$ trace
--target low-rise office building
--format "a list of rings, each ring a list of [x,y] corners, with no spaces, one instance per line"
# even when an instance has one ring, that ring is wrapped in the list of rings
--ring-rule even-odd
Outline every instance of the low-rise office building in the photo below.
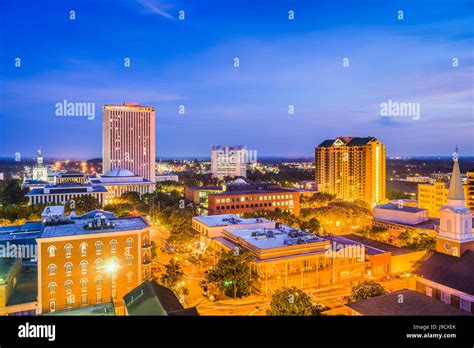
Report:
[[[90,183],[83,184],[72,182],[65,182],[67,183],[55,184],[49,184],[42,188],[35,188],[30,190],[26,195],[29,200],[29,205],[42,204],[64,204],[81,196],[86,195],[94,197],[103,206],[105,203],[105,196],[108,191],[103,185],[93,185]]]

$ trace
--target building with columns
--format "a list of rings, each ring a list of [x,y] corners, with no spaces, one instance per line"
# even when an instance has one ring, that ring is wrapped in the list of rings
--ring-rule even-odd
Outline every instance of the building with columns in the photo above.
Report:
[[[94,186],[90,183],[83,184],[72,182],[67,182],[59,184],[49,184],[41,188],[32,188],[26,195],[29,200],[29,205],[42,204],[49,204],[53,205],[64,204],[84,195],[88,195],[97,199],[102,207],[105,203],[105,197],[107,190],[104,186],[100,185]]]

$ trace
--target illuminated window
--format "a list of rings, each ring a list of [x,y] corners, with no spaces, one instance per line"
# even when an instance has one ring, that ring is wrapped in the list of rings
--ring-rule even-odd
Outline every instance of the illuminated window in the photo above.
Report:
[[[102,267],[103,267],[103,263],[102,259],[97,259],[95,262],[96,271],[101,271]]]
[[[73,285],[73,284],[72,280],[67,280],[65,283],[65,290],[68,291],[72,291]]]
[[[110,243],[111,253],[115,253],[117,248],[117,241],[115,240],[111,240]]]
[[[52,282],[53,283],[49,283],[48,286],[49,293],[52,294],[56,293],[56,287],[57,287],[56,283]]]
[[[99,289],[100,289],[102,285],[103,279],[102,277],[98,277],[95,279],[96,283],[96,287]]]
[[[84,260],[82,262],[81,260],[80,266],[81,270],[81,274],[82,272],[83,274],[87,272],[88,262]]]
[[[83,279],[82,278],[80,282],[81,284],[81,289],[83,290],[87,290],[88,282],[88,280],[84,278]]]
[[[72,271],[72,264],[71,262],[67,262],[65,265],[65,270],[66,274],[70,274]]]
[[[48,253],[49,257],[53,257],[56,256],[56,247],[54,246],[49,246],[47,250],[48,250]]]
[[[83,256],[87,254],[87,243],[83,242],[80,246],[81,254]]]
[[[48,266],[48,271],[49,275],[55,275],[56,273],[56,269],[57,267],[53,264]]]
[[[133,280],[133,272],[128,272],[127,275],[127,282],[132,282]]]
[[[128,238],[126,242],[126,247],[128,248],[132,248],[133,246],[133,240],[132,238]]]
[[[96,254],[99,254],[97,255],[101,254],[103,243],[101,241],[97,241],[95,244],[96,252]]]
[[[67,246],[66,244],[64,248],[65,252],[65,256],[67,257],[70,257],[72,254],[72,246],[71,244],[67,244]]]
[[[126,259],[127,265],[132,265],[133,263],[133,256],[129,255],[128,255]]]

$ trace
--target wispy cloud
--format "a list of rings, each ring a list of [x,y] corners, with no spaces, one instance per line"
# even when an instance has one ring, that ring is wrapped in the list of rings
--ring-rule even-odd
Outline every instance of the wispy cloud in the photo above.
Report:
[[[145,11],[145,12],[150,13],[156,14],[168,19],[172,19],[174,18],[169,12],[169,10],[173,7],[171,4],[158,0],[137,0],[138,3],[142,6]]]

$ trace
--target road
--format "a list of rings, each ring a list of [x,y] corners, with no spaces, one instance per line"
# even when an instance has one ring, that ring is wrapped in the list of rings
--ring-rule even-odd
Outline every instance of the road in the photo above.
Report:
[[[187,261],[183,262],[180,255],[173,255],[165,253],[160,250],[169,233],[164,227],[153,224],[151,231],[151,238],[157,245],[157,256],[153,261],[155,265],[161,265],[161,267],[169,262],[171,258],[176,258],[181,263],[184,274],[184,281],[190,293],[186,296],[185,307],[196,306],[200,315],[233,316],[248,316],[265,315],[270,306],[271,296],[256,295],[252,295],[243,299],[230,299],[228,298],[214,302],[204,297],[203,297],[199,282],[204,279],[204,270]],[[344,298],[350,295],[351,289],[351,285],[337,284],[321,288],[305,289],[305,292],[310,296],[312,303],[320,303],[331,309],[329,315],[347,314],[347,310],[344,304]],[[403,279],[393,279],[381,283],[385,289],[390,292],[408,288],[408,278]]]

